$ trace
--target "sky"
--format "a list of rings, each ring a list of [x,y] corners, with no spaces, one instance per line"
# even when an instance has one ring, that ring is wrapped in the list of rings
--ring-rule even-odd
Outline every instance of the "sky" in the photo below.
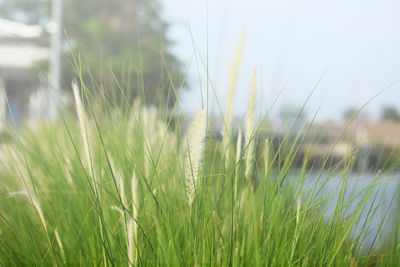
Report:
[[[171,25],[167,36],[175,42],[170,48],[185,64],[189,69],[190,88],[182,97],[181,109],[192,114],[204,107],[207,89],[206,65],[208,67],[210,86],[210,95],[216,94],[218,100],[209,104],[218,115],[225,105],[228,62],[232,61],[242,30],[246,28],[246,39],[235,97],[234,114],[238,117],[245,115],[252,71],[257,68],[258,86],[257,109],[260,115],[271,108],[271,117],[276,116],[283,107],[288,106],[296,107],[304,104],[312,89],[316,88],[307,103],[307,111],[310,117],[317,111],[317,120],[341,120],[344,110],[350,107],[360,108],[379,93],[363,110],[373,119],[379,118],[380,110],[388,104],[400,109],[400,83],[395,83],[400,77],[400,2],[396,0],[337,0],[333,1],[317,0],[159,0],[163,8],[162,14]]]

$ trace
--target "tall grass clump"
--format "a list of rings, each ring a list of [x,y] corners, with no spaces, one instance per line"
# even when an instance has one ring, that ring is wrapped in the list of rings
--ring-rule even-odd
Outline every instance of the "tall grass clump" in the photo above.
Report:
[[[381,170],[368,180],[354,179],[355,154],[351,152],[338,163],[330,164],[334,148],[323,158],[324,166],[318,169],[313,167],[310,154],[304,152],[299,159],[300,151],[311,125],[306,123],[300,133],[289,130],[281,136],[263,136],[259,119],[255,116],[256,82],[255,71],[249,90],[249,101],[245,124],[239,130],[236,140],[231,125],[231,108],[238,63],[232,69],[227,109],[222,117],[224,132],[223,140],[215,138],[218,118],[208,120],[208,110],[202,110],[189,123],[177,113],[177,109],[168,110],[147,106],[144,99],[114,101],[104,96],[99,100],[92,97],[93,89],[82,80],[72,85],[75,107],[61,112],[59,121],[38,121],[17,131],[10,127],[5,130],[9,137],[0,144],[0,265],[5,266],[235,266],[400,266],[399,236],[398,189],[391,200],[385,199],[385,191],[394,190],[393,181],[397,175],[390,170]],[[362,184],[354,187],[356,181]]]

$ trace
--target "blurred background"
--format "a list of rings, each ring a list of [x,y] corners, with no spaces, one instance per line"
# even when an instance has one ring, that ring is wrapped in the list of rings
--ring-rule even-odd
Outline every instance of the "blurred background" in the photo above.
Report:
[[[201,56],[205,59],[208,46],[209,72],[220,98],[225,92],[227,63],[234,53],[237,41],[243,28],[247,29],[247,36],[237,92],[237,114],[243,114],[246,107],[241,101],[247,98],[247,90],[252,69],[255,65],[259,71],[261,94],[260,105],[269,107],[287,81],[287,87],[284,91],[275,110],[277,114],[281,106],[288,105],[298,106],[303,104],[312,88],[322,78],[308,105],[310,114],[320,107],[317,120],[340,120],[349,108],[359,108],[381,90],[399,78],[400,56],[397,50],[400,40],[396,32],[400,25],[400,19],[397,15],[400,5],[398,1],[388,0],[378,1],[340,0],[332,2],[307,0],[298,1],[282,0],[259,1],[255,0],[243,1],[229,1],[225,0],[209,1],[187,1],[165,0],[169,20],[174,22],[169,35],[179,42],[173,51],[187,60],[193,53],[191,37],[186,33],[189,26]],[[380,95],[365,108],[365,112],[372,120],[379,120],[383,108],[389,106],[398,107],[399,85],[395,84]],[[190,92],[186,99],[196,99],[195,93]],[[178,26],[184,24],[188,26]]]
[[[383,207],[378,212],[383,215],[398,194],[400,163],[400,17],[400,0],[338,0],[334,1],[304,0],[0,0],[0,145],[7,144],[7,129],[20,131],[26,125],[44,125],[36,122],[43,120],[56,121],[60,108],[73,109],[71,82],[76,77],[85,89],[84,103],[99,103],[100,114],[114,115],[119,108],[129,112],[135,98],[139,98],[148,106],[156,107],[172,120],[171,127],[182,127],[185,131],[186,123],[202,108],[207,108],[210,116],[210,134],[222,141],[223,116],[227,95],[228,65],[234,61],[236,51],[243,29],[246,34],[243,54],[240,65],[233,108],[232,138],[237,138],[239,130],[245,131],[244,123],[253,68],[257,68],[257,92],[256,109],[260,130],[256,132],[254,140],[255,162],[268,158],[271,150],[276,166],[290,166],[294,178],[298,177],[296,169],[312,171],[331,167],[335,171],[351,161],[351,169],[333,179],[327,187],[329,192],[335,192],[347,174],[361,191],[365,185],[364,181],[372,183],[380,172],[395,173],[393,180],[385,184],[385,201],[377,203]],[[289,168],[278,168],[279,176],[285,177]],[[157,116],[153,108],[148,108],[148,117]],[[310,176],[319,180],[322,173],[317,172]],[[371,226],[380,229],[381,225],[377,222]],[[150,157],[143,153],[144,162]],[[150,166],[150,161],[143,166]]]
[[[240,68],[233,112],[239,122],[245,113],[252,69],[256,67],[258,71],[257,111],[261,118],[276,101],[268,116],[268,127],[277,132],[286,131],[311,92],[315,88],[300,117],[300,121],[310,121],[316,113],[316,121],[311,132],[319,133],[326,128],[327,140],[334,140],[349,119],[360,110],[349,131],[349,136],[356,136],[357,142],[367,145],[378,142],[394,150],[400,143],[399,110],[400,88],[398,81],[400,77],[400,36],[396,33],[400,27],[399,2],[394,0],[371,1],[359,0],[330,2],[313,0],[216,0],[210,1],[176,0],[0,0],[0,67],[1,83],[7,94],[9,108],[3,93],[0,98],[0,114],[2,124],[13,118],[18,126],[27,118],[55,117],[59,105],[69,101],[71,79],[80,77],[89,84],[95,99],[97,95],[116,96],[122,87],[129,101],[139,96],[149,105],[172,107],[177,103],[181,113],[190,116],[206,105],[208,88],[210,109],[217,118],[221,116],[226,96],[228,63],[232,61],[242,30],[246,28],[246,41]]]

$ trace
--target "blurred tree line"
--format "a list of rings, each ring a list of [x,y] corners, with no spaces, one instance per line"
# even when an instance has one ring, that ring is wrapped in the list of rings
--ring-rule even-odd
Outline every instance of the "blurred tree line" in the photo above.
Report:
[[[379,118],[381,122],[389,122],[387,121],[394,122],[400,122],[400,114],[395,106],[389,105],[385,105],[382,109],[380,113],[380,117]],[[343,114],[343,118],[345,121],[349,121],[356,118],[353,118],[357,115],[359,118],[361,115],[361,120],[365,121],[370,120],[369,116],[364,113],[358,114],[362,111],[354,107],[349,107],[349,108],[345,110]]]
[[[381,116],[381,120],[384,121],[400,122],[400,115],[396,108],[393,106],[385,106],[382,111]]]
[[[169,25],[160,16],[160,4],[155,0],[63,0],[63,9],[64,49],[62,64],[62,88],[68,88],[73,77],[82,75],[85,82],[90,82],[95,91],[116,96],[122,87],[125,96],[131,99],[139,95],[145,98],[146,102],[154,104],[165,103],[168,97],[168,105],[173,105],[176,100],[176,91],[173,86],[180,87],[181,82],[184,78],[182,63],[168,50],[171,43],[166,34]],[[51,21],[51,0],[1,0],[0,5],[0,15],[4,18],[22,21],[28,24],[38,24],[46,27]],[[37,66],[42,69],[47,69],[47,63],[43,62]],[[48,43],[49,35],[46,40],[41,40],[42,43]]]

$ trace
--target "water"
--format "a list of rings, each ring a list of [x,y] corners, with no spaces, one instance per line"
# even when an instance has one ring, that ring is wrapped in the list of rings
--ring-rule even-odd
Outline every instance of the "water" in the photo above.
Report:
[[[318,200],[324,199],[323,202],[327,211],[323,214],[327,220],[333,217],[339,198],[343,197],[343,203],[345,203],[344,215],[350,215],[355,213],[362,202],[365,201],[360,211],[355,225],[352,230],[351,234],[352,238],[357,238],[366,222],[365,235],[362,234],[359,241],[364,249],[368,249],[372,246],[377,246],[384,243],[383,241],[386,240],[391,233],[391,229],[396,223],[399,207],[400,200],[399,196],[400,174],[385,175],[381,174],[379,175],[371,173],[352,173],[345,175],[334,175],[336,176],[323,175],[318,179],[320,173],[313,173],[306,177],[304,188],[305,196],[310,196],[313,188],[321,189],[316,198]],[[346,190],[340,190],[344,182],[346,185]]]

